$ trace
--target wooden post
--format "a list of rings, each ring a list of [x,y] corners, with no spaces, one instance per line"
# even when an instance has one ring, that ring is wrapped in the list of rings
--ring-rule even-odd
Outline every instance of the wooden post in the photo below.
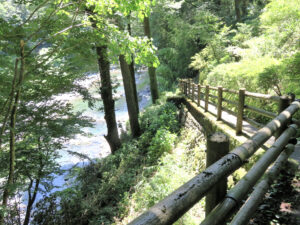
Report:
[[[209,96],[209,85],[206,85],[205,96],[205,112],[209,111],[208,110],[208,106]]]
[[[290,104],[290,102],[291,98],[289,96],[285,95],[286,96],[280,96],[280,100],[278,106],[278,114],[279,114],[287,108]],[[285,125],[285,126],[280,127],[276,133],[275,134],[276,139],[278,138],[287,127],[288,123],[289,125],[289,120]]]
[[[198,84],[198,93],[197,97],[198,95],[197,102],[198,106],[200,106],[201,90],[201,86],[202,85]]]
[[[183,84],[181,78],[179,81],[179,87],[181,92],[183,93]]]
[[[190,97],[191,87],[191,81],[192,80],[188,79],[188,93],[187,97],[189,98]]]
[[[242,166],[243,162],[254,154],[258,149],[262,145],[269,139],[276,130],[278,122],[281,123],[291,118],[300,108],[300,103],[295,100],[284,113],[279,115],[266,125],[265,128],[261,129],[244,143],[240,146],[232,150],[232,154],[228,154],[202,172],[180,187],[135,219],[127,225],[166,225],[173,224],[195,204],[199,202],[217,182],[219,180],[230,175],[234,171]],[[289,137],[294,136],[297,128],[292,124],[288,132],[294,130]],[[216,217],[215,213],[213,220],[217,220],[220,215]],[[208,223],[208,225],[217,224],[215,223]],[[237,205],[235,201],[233,205]],[[214,213],[214,209],[210,214]],[[286,143],[282,144],[286,146]]]
[[[242,128],[244,112],[245,98],[245,89],[240,89],[239,92],[238,109],[237,116],[236,131],[236,135],[241,135],[242,133]]]
[[[189,87],[190,85],[189,89],[190,87],[189,91],[190,90],[189,94],[189,98],[193,97],[192,96],[192,79],[189,79]]]
[[[208,167],[217,161],[224,156],[229,153],[229,138],[225,134],[218,132],[208,136],[207,141],[207,149],[206,168]],[[219,202],[223,200],[226,194],[227,186],[227,177],[225,177],[222,179],[216,184],[214,186],[208,193],[206,196],[205,213],[206,217],[208,215]]]
[[[290,103],[293,103],[291,102],[295,101],[295,99],[296,95],[293,93],[289,93],[288,95],[290,99]]]
[[[193,103],[194,99],[195,85],[193,82],[192,84],[192,97],[191,98]]]
[[[217,120],[221,120],[222,114],[222,105],[223,93],[223,89],[220,85],[218,88],[218,96],[217,111]]]

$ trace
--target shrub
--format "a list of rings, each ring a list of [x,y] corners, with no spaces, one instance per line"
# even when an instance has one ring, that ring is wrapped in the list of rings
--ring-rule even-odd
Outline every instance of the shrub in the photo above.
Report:
[[[261,92],[262,90],[258,80],[259,74],[263,72],[267,68],[274,65],[278,64],[278,60],[268,56],[257,59],[251,59],[243,60],[239,62],[224,64],[222,64],[214,68],[208,75],[207,79],[207,83],[216,86],[221,85],[224,87],[235,90],[239,88],[245,88],[249,91],[257,92]]]
[[[152,160],[154,160],[158,158],[164,154],[165,152],[169,152],[168,153],[172,150],[174,146],[175,140],[177,136],[166,129],[164,128],[162,128],[157,131],[155,136],[154,137],[151,141],[150,146],[148,149],[149,153],[149,158]]]
[[[122,146],[114,155],[110,155],[105,158],[96,161],[83,168],[77,168],[73,173],[75,183],[71,186],[60,192],[53,193],[49,198],[43,199],[43,203],[39,203],[33,224],[88,224],[112,224],[116,218],[121,218],[127,215],[130,197],[134,191],[133,187],[142,180],[146,179],[154,174],[160,161],[160,157],[166,152],[170,152],[173,148],[176,137],[176,132],[180,129],[177,119],[177,109],[172,103],[166,103],[159,105],[148,107],[141,117],[141,125],[144,132],[139,139],[132,139],[122,144]]]

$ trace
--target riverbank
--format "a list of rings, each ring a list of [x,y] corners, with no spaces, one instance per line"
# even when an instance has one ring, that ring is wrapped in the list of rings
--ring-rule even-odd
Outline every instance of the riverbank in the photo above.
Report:
[[[72,139],[65,144],[64,148],[61,152],[61,157],[59,160],[59,164],[66,167],[68,164],[70,168],[76,164],[85,162],[93,159],[105,157],[110,154],[110,149],[108,144],[104,137],[107,132],[106,124],[103,111],[98,108],[102,108],[101,98],[99,92],[99,74],[90,74],[85,80],[81,80],[79,84],[86,88],[88,88],[91,94],[94,98],[98,99],[99,103],[96,103],[94,108],[89,108],[88,103],[84,101],[80,95],[75,93],[67,94],[60,96],[60,99],[68,101],[73,105],[75,112],[79,111],[83,111],[83,115],[92,118],[94,121],[94,127],[81,128],[87,135],[78,134],[74,139]],[[120,134],[121,131],[126,129],[126,121],[128,121],[128,117],[127,108],[121,73],[119,69],[116,68],[111,71],[112,79],[117,86],[115,89],[113,97],[116,101],[116,115],[119,131]],[[139,107],[141,111],[150,104],[150,92],[148,79],[146,71],[140,71],[136,73],[136,80],[139,99]]]

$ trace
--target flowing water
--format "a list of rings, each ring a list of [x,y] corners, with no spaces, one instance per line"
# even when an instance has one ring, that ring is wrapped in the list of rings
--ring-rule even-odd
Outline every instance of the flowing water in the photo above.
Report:
[[[91,160],[104,157],[110,154],[110,149],[108,144],[104,137],[107,133],[107,130],[103,111],[96,108],[91,110],[86,102],[83,101],[79,94],[71,93],[58,96],[56,99],[68,101],[73,105],[75,111],[82,111],[84,116],[88,116],[94,120],[94,127],[86,127],[81,129],[90,134],[88,135],[77,135],[66,143],[65,144],[63,149],[59,151],[61,156],[57,162],[61,165],[61,170],[66,172],[60,175],[56,175],[53,183],[55,187],[51,192],[52,193],[56,191],[62,190],[67,186],[70,181],[65,178],[70,168],[78,166],[80,167],[86,165]],[[116,69],[110,71],[114,80],[120,84],[115,90],[114,95],[117,99],[115,103],[116,113],[116,117],[120,133],[121,129],[125,129],[125,124],[128,119],[128,115],[127,108],[120,70]],[[136,80],[139,99],[139,108],[141,110],[150,104],[150,91],[148,83],[147,73],[144,71],[136,73]],[[100,97],[99,92],[99,85],[96,83],[99,82],[99,74],[92,74],[87,77],[87,79],[80,82],[80,84],[88,88],[94,97]],[[22,203],[27,204],[27,193],[24,193]],[[42,194],[40,192],[37,196],[36,201],[37,202],[43,198]],[[101,102],[97,107],[101,106]]]
[[[60,97],[63,99],[69,99],[73,105],[75,111],[84,111],[83,115],[91,117],[94,121],[94,127],[90,128],[90,127],[83,128],[84,131],[89,133],[89,136],[80,135],[76,135],[76,137],[65,144],[64,149],[60,151],[61,158],[57,160],[62,167],[62,169],[66,170],[74,166],[81,166],[89,162],[91,159],[102,158],[110,154],[110,149],[108,144],[104,137],[107,133],[106,123],[104,119],[104,112],[96,108],[92,109],[89,108],[87,103],[83,101],[81,97],[77,95],[65,95]],[[121,74],[120,70],[116,69],[111,71],[112,76],[115,81],[119,83],[119,85],[115,90],[114,95],[117,99],[115,103],[116,111],[116,117],[120,133],[121,129],[125,129],[125,124],[128,119],[128,114]],[[150,90],[148,84],[147,73],[144,71],[136,74],[136,78],[139,100],[140,111],[150,103]],[[99,88],[97,82],[99,78],[99,74],[92,74],[85,80],[81,82],[81,85],[89,88],[95,97],[100,97],[98,92]],[[65,180],[64,176],[59,176],[54,180],[54,184],[59,187],[56,190],[60,189],[65,184]],[[83,154],[86,157],[78,157]]]

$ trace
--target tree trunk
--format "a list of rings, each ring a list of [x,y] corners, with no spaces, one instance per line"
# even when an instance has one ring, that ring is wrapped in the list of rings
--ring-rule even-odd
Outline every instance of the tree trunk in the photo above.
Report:
[[[19,59],[17,58],[15,61],[14,77],[12,82],[12,86],[10,94],[7,100],[3,106],[1,113],[1,114],[4,113],[6,106],[8,103],[8,108],[3,120],[1,129],[0,134],[0,148],[1,150],[2,142],[2,137],[5,131],[7,122],[10,114],[13,107],[13,101],[15,94],[16,84],[18,76],[18,63]]]
[[[219,6],[221,6],[221,0],[215,0],[215,4]],[[221,10],[220,8],[219,10]]]
[[[241,17],[240,12],[240,0],[235,0],[235,6],[236,20],[238,22],[240,22]]]
[[[243,17],[247,16],[247,12],[248,14],[247,10],[248,4],[248,0],[242,0],[241,9],[242,15]]]
[[[31,190],[33,183],[33,181],[31,181],[28,189],[29,198],[27,206],[26,213],[23,225],[28,225],[30,220],[31,213],[32,207],[35,201],[37,194],[40,181],[40,179],[37,179],[35,185],[34,191],[33,192],[33,196],[31,196]]]
[[[139,126],[137,106],[134,96],[134,91],[132,85],[132,79],[128,63],[126,62],[125,57],[124,55],[120,55],[119,58],[124,87],[129,117],[130,125],[133,138],[134,137],[138,137],[140,134],[140,126]]]
[[[30,181],[30,183],[27,190],[28,192],[28,201],[25,218],[23,224],[24,225],[28,225],[30,221],[31,211],[32,211],[32,207],[36,199],[40,182],[41,177],[42,179],[42,174],[44,166],[43,162],[43,158],[41,155],[39,158],[39,169],[37,175],[38,175],[35,181],[35,186],[33,192],[33,196],[31,191],[34,181],[34,180],[29,177]],[[38,151],[41,152],[42,152],[41,143],[41,137],[40,137],[36,140],[38,140]]]
[[[152,99],[154,105],[159,97],[157,81],[156,76],[156,69],[152,66],[147,68],[149,69],[148,70],[150,82],[150,88]],[[148,37],[149,41],[151,40],[151,36],[150,25],[149,17],[144,17],[144,32],[147,37]]]
[[[131,76],[131,80],[133,89],[134,97],[136,102],[137,110],[138,114],[139,112],[139,108],[138,99],[136,83],[135,77],[134,62],[134,57],[132,56],[131,58],[132,60],[130,64],[129,65],[130,72]],[[132,34],[131,29],[131,25],[129,20],[128,26],[128,30],[130,37]]]
[[[108,132],[106,136],[105,137],[109,144],[111,149],[112,154],[113,153],[121,146],[121,142],[119,136],[117,126],[115,112],[115,103],[112,96],[112,88],[110,74],[110,65],[107,57],[107,46],[103,45],[95,48],[98,56],[98,63],[100,72],[101,86],[100,90],[102,99],[103,101],[105,117]]]
[[[14,184],[15,163],[15,130],[16,118],[18,107],[19,102],[21,94],[21,86],[23,82],[24,76],[25,65],[24,48],[24,42],[22,39],[20,42],[21,51],[20,56],[21,54],[21,64],[18,83],[17,86],[19,87],[17,91],[12,109],[10,119],[10,144],[9,142],[10,150],[9,172],[9,173],[7,182],[4,188],[3,195],[2,206],[5,207],[7,206],[8,199],[11,193],[13,182]],[[4,218],[2,215],[0,218],[0,224],[4,224]]]

